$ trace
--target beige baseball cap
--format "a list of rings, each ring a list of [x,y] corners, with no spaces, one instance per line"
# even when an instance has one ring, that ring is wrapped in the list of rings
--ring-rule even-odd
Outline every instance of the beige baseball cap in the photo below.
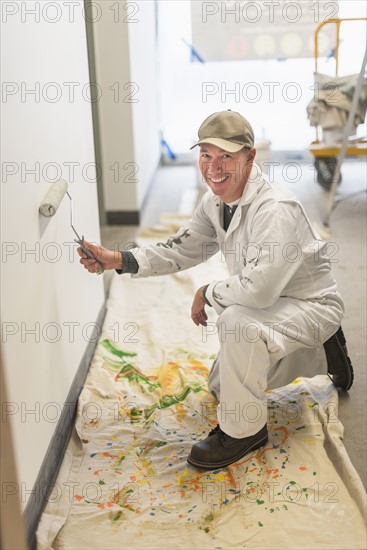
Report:
[[[199,141],[189,149],[191,149],[203,143],[208,143],[216,146],[226,151],[234,153],[240,151],[243,147],[252,148],[254,145],[254,132],[249,122],[238,112],[228,110],[215,113],[206,118],[199,128],[198,133]]]

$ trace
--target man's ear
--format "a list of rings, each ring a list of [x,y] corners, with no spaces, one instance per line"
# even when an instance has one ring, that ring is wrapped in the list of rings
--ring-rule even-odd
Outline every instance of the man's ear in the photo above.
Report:
[[[249,151],[248,157],[248,161],[253,161],[256,155],[256,150],[257,149],[253,148]]]

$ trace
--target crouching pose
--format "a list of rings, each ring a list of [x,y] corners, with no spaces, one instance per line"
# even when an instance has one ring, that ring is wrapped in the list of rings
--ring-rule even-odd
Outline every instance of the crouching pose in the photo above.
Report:
[[[299,201],[292,193],[280,186],[269,182],[255,163],[254,135],[251,125],[241,114],[229,110],[212,114],[200,125],[197,145],[200,149],[200,170],[209,188],[188,223],[163,245],[155,245],[116,252],[86,243],[105,269],[115,269],[120,273],[131,273],[134,278],[168,274],[187,269],[205,261],[219,251],[224,254],[229,276],[223,280],[212,281],[197,290],[193,300],[191,315],[194,324],[206,326],[207,320],[206,307],[213,307],[218,315],[219,353],[209,374],[208,387],[218,400],[218,426],[203,440],[194,445],[188,458],[189,463],[202,469],[214,469],[229,465],[268,442],[265,389],[283,386],[301,375],[308,377],[327,373],[338,388],[348,391],[353,381],[353,372],[341,326],[344,308],[325,250],[326,245],[315,233]],[[96,273],[99,265],[79,248],[80,261],[89,272]],[[243,414],[244,407],[251,404],[256,414]],[[323,361],[317,360],[321,349]]]

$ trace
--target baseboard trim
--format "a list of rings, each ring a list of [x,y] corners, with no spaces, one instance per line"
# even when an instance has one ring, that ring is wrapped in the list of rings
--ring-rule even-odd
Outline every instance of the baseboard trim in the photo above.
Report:
[[[109,225],[139,225],[140,221],[140,211],[106,211],[107,223]]]
[[[24,525],[29,549],[36,550],[37,546],[36,541],[36,532],[43,512],[55,482],[65,454],[73,428],[78,401],[79,396],[85,382],[98,341],[99,329],[103,324],[106,312],[106,301],[101,309],[96,322],[95,331],[92,335],[81,360],[65,402],[58,422],[43,461],[31,494],[23,514]]]

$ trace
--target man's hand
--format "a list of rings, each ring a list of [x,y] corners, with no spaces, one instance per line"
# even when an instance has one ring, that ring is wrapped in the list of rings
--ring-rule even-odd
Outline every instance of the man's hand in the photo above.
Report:
[[[77,247],[77,251],[80,257],[81,257],[80,262],[90,273],[98,273],[98,263],[99,261],[104,270],[118,269],[122,269],[122,256],[121,252],[117,251],[112,251],[102,247],[94,245],[84,240],[84,246],[91,251],[94,255],[96,259],[92,259],[88,258],[86,254],[81,247]]]
[[[194,298],[191,310],[191,317],[194,323],[198,326],[200,325],[207,326],[207,315],[205,311],[205,307],[206,303],[202,293],[205,286],[201,286],[197,291]]]

